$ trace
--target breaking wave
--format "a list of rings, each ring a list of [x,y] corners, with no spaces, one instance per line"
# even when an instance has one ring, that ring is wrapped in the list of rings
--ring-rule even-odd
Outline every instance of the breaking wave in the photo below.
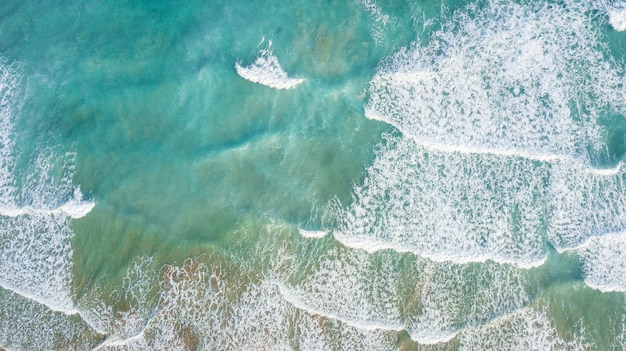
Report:
[[[413,45],[384,60],[370,84],[365,114],[369,118],[384,121],[398,128],[404,135],[427,147],[481,150],[488,152],[516,154],[539,159],[564,156],[589,160],[588,150],[601,151],[603,132],[595,122],[607,109],[623,115],[626,110],[624,103],[625,96],[621,71],[597,49],[603,46],[584,5],[569,1],[564,5],[523,2],[519,4],[501,1],[482,1],[469,5],[465,11],[458,11],[444,22],[427,46]]]
[[[305,81],[301,78],[291,78],[283,69],[279,63],[277,57],[273,55],[271,48],[272,42],[270,40],[267,48],[260,51],[259,55],[252,64],[243,67],[239,62],[234,65],[238,75],[247,80],[273,88],[278,89],[291,89]]]
[[[427,45],[414,44],[383,61],[370,83],[365,113],[368,118],[384,121],[397,128],[402,135],[385,135],[361,185],[355,186],[353,202],[339,215],[339,225],[332,235],[343,244],[372,252],[386,249],[411,253],[434,260],[460,263],[494,261],[526,268],[543,264],[550,245],[559,251],[575,249],[591,238],[625,229],[624,166],[620,163],[612,169],[595,169],[592,165],[599,156],[606,154],[607,131],[597,122],[609,114],[626,115],[623,70],[615,61],[607,57],[598,24],[587,5],[569,1],[559,4],[528,2],[517,3],[493,0],[474,3],[446,18]]]
[[[368,168],[364,185],[355,188],[354,200],[338,229],[333,234],[337,240],[349,246],[363,248],[370,252],[388,248],[401,252],[409,252],[438,261],[469,262],[491,260],[506,263],[515,263],[521,266],[533,266],[542,263],[545,257],[545,244],[542,220],[545,209],[538,205],[545,196],[544,184],[549,176],[549,167],[526,159],[484,155],[436,152],[428,151],[408,139],[388,136],[383,144],[373,165]]]

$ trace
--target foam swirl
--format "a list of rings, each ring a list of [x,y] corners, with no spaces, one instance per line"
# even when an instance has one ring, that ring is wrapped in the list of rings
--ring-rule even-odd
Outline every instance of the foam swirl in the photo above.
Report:
[[[234,65],[238,75],[247,80],[273,88],[278,89],[291,89],[305,81],[301,78],[293,78],[288,76],[279,63],[277,57],[273,55],[271,48],[271,41],[269,41],[268,47],[260,51],[259,55],[254,62],[247,66],[243,66],[238,62]]]

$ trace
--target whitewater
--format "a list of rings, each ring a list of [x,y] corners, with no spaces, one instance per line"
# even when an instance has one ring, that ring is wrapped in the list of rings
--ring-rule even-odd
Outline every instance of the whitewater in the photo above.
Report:
[[[253,3],[99,4],[68,1],[56,4],[0,4],[0,350],[591,350],[620,349],[626,346],[626,260],[626,87],[623,40],[626,27],[626,5],[619,1],[444,0],[433,3],[356,0],[339,3],[310,1]],[[39,26],[25,26],[25,18],[35,18]]]

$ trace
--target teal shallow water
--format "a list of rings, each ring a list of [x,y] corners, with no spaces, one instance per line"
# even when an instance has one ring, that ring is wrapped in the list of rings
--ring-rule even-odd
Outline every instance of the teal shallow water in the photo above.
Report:
[[[341,2],[110,2],[10,2],[0,5],[0,54],[12,77],[22,77],[9,88],[16,96],[0,106],[3,161],[0,178],[3,234],[0,238],[0,347],[7,349],[457,349],[603,349],[623,347],[625,272],[622,253],[626,197],[624,169],[602,172],[624,162],[623,35],[608,24],[605,3],[537,5],[502,1],[424,3],[417,1],[356,1]],[[249,67],[268,49],[288,76],[305,80],[291,89],[274,89],[238,74],[235,66]],[[65,205],[88,206],[95,204],[85,217]]]

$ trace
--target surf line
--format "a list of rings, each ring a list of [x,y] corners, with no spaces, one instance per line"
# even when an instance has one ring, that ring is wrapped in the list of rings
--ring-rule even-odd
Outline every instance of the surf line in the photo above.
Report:
[[[0,280],[0,287],[4,289],[8,290],[24,298],[32,301],[37,304],[47,307],[50,311],[59,312],[69,316],[80,314],[80,310],[75,308],[69,309],[56,307],[37,297],[33,294],[31,294],[23,290],[15,288],[7,284],[4,281]]]
[[[95,205],[93,202],[83,201],[78,202],[70,202],[58,207],[50,209],[41,208],[37,208],[29,206],[23,207],[8,207],[0,208],[0,216],[12,217],[16,217],[29,214],[40,214],[45,215],[62,213],[74,219],[82,218],[90,212]]]
[[[85,216],[92,210],[95,205],[94,201],[89,201],[83,200],[83,196],[80,190],[80,187],[76,187],[74,191],[74,197],[60,206],[49,208],[45,208],[29,206],[25,206],[21,207],[10,204],[0,208],[0,216],[12,217],[16,217],[29,214],[42,214],[40,215],[57,214],[62,213],[74,219],[81,218]]]
[[[490,261],[500,264],[507,264],[524,269],[530,269],[541,266],[547,261],[547,254],[534,260],[521,261],[513,259],[508,259],[497,257],[485,253],[473,256],[460,257],[455,252],[448,255],[423,253],[408,247],[404,247],[397,243],[383,242],[369,238],[363,238],[361,237],[353,238],[340,232],[334,231],[332,233],[335,240],[346,247],[363,250],[371,254],[372,253],[385,250],[391,250],[398,253],[409,253],[419,257],[425,258],[437,262],[449,262],[457,264],[483,263]]]
[[[294,307],[310,314],[320,316],[338,321],[352,327],[363,330],[372,331],[379,331],[400,332],[405,331],[414,342],[424,345],[431,345],[448,342],[463,332],[475,329],[479,329],[485,326],[498,323],[529,309],[528,307],[522,306],[495,316],[486,320],[486,323],[479,326],[469,324],[464,326],[457,330],[448,331],[442,330],[442,335],[421,337],[416,335],[409,330],[402,324],[393,325],[389,325],[373,322],[358,322],[347,319],[333,313],[329,313],[318,310],[308,305],[289,291],[289,289],[280,282],[276,282],[280,294],[284,300]]]
[[[290,289],[279,282],[275,282],[280,294],[286,302],[298,309],[313,315],[317,315],[339,321],[354,328],[371,331],[375,331],[378,330],[400,332],[406,329],[401,324],[393,325],[386,325],[374,322],[355,322],[333,313],[329,313],[318,310],[308,305],[289,291]]]
[[[614,168],[596,168],[592,167],[587,163],[579,159],[560,154],[556,154],[536,152],[530,152],[518,149],[500,149],[487,147],[473,146],[463,146],[448,144],[444,144],[423,140],[416,136],[408,132],[395,123],[391,122],[378,114],[371,112],[366,112],[366,117],[371,120],[374,120],[386,123],[397,129],[404,136],[412,140],[418,145],[423,147],[428,150],[449,153],[488,155],[508,157],[518,157],[541,162],[567,162],[580,165],[583,170],[588,173],[607,176],[618,174],[622,167],[623,162],[619,162]]]

